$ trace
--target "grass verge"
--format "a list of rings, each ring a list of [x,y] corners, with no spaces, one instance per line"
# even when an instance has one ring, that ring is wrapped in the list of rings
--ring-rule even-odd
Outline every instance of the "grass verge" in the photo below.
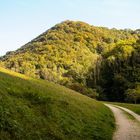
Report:
[[[108,102],[108,103],[121,106],[131,110],[136,113],[140,115],[140,104],[136,104],[122,103],[112,102]]]

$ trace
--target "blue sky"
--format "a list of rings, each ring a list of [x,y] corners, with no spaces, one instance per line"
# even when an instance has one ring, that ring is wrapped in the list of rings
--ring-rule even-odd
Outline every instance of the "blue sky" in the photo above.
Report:
[[[116,28],[130,28],[135,29],[140,28],[140,0],[0,0],[0,55],[4,55],[7,51],[11,51],[17,49],[43,32],[56,24],[65,20],[77,20],[86,22],[93,25],[100,26],[105,26],[111,28],[115,27]]]

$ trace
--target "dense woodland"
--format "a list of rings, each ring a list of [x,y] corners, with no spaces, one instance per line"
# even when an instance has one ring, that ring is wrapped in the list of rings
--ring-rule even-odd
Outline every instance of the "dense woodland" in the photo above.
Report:
[[[105,27],[95,27],[83,22],[66,21],[56,25],[39,36],[19,49],[13,52],[9,52],[4,56],[0,58],[0,65],[7,68],[17,72],[22,73],[35,78],[39,78],[54,82],[63,85],[80,92],[88,96],[102,100],[117,101],[125,102],[123,101],[138,103],[136,102],[140,102],[140,30],[135,30],[135,31],[128,29],[122,30],[103,28]]]

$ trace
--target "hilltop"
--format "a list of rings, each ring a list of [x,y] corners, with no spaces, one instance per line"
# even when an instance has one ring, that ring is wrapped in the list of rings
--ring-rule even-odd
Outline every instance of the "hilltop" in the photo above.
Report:
[[[54,82],[65,86],[80,92],[94,98],[98,98],[103,100],[120,101],[135,101],[129,95],[131,90],[139,91],[140,73],[140,59],[139,61],[140,53],[140,31],[138,30],[135,31],[126,29],[126,30],[109,29],[104,27],[96,27],[83,22],[77,21],[66,21],[56,25],[28,43],[23,46],[19,49],[13,52],[9,52],[1,58],[1,62],[3,66],[14,71],[36,78],[39,78]]]

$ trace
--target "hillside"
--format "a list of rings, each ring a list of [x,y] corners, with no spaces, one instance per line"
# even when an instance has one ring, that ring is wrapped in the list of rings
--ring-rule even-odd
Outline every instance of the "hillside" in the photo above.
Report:
[[[83,139],[94,140],[111,140],[114,127],[114,119],[111,111],[106,107],[102,104],[96,101],[64,87],[56,84],[41,80],[36,80],[23,75],[0,68],[0,121],[0,139],[5,140],[16,140],[20,139],[25,140],[29,139],[32,140],[44,139],[51,140],[79,140]]]
[[[13,52],[9,52],[1,58],[1,62],[3,66],[7,68],[20,73],[25,74],[32,77],[44,79],[63,85],[87,95],[94,98],[97,97],[102,100],[119,101],[127,101],[134,102],[133,98],[129,96],[129,91],[132,90],[137,92],[137,85],[139,85],[140,79],[140,38],[140,34],[139,30],[134,31],[132,30],[124,30],[110,29],[102,27],[96,27],[83,22],[66,21],[56,25],[28,43],[17,50]],[[99,94],[98,96],[97,91]]]

